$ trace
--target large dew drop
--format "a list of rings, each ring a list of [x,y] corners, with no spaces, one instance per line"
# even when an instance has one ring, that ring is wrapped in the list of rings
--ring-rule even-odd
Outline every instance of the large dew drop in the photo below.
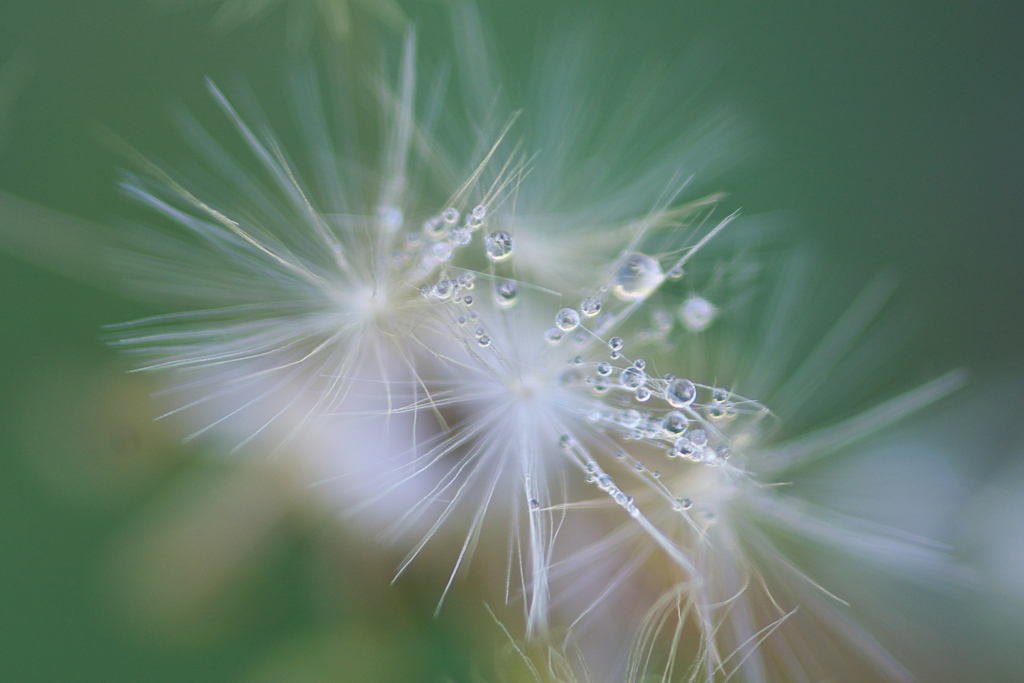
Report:
[[[657,260],[642,253],[634,252],[626,257],[616,272],[612,280],[612,293],[621,300],[628,301],[641,300],[645,298],[659,286],[664,279],[664,275]]]
[[[572,331],[579,325],[580,317],[577,311],[571,308],[563,308],[556,314],[555,323],[558,328],[564,332]]]
[[[697,396],[696,388],[690,380],[684,379],[674,379],[668,383],[665,389],[665,399],[672,407],[679,408],[686,407],[692,404]]]
[[[511,257],[513,249],[513,243],[512,238],[508,233],[500,231],[489,233],[485,238],[484,243],[486,252],[489,259],[494,262],[498,262],[506,260]]]
[[[512,280],[506,280],[496,284],[495,289],[495,299],[499,308],[509,308],[516,304],[518,297],[518,287],[516,282]]]

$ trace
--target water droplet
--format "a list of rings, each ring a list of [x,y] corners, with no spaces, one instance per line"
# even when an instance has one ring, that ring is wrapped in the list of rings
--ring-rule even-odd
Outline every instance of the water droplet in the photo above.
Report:
[[[551,328],[545,333],[544,338],[547,343],[554,345],[562,341],[565,333],[557,328]]]
[[[581,311],[585,316],[590,317],[596,316],[601,310],[601,304],[599,300],[595,298],[586,298],[581,304]]]
[[[690,438],[683,436],[676,440],[672,448],[668,453],[669,457],[682,457],[690,459],[694,458],[696,454],[700,449],[694,444]]]
[[[512,238],[507,232],[497,231],[487,235],[484,242],[485,250],[489,259],[493,262],[498,262],[503,261],[511,257],[513,250],[513,245]]]
[[[726,409],[725,405],[714,404],[707,406],[706,413],[709,419],[716,420],[720,420],[726,417]]]
[[[518,287],[516,282],[512,280],[506,280],[496,284],[495,289],[497,305],[501,308],[508,308],[516,304],[518,293]]]
[[[445,235],[447,228],[440,216],[434,216],[425,221],[423,227],[423,231],[426,236],[431,239],[439,239]]]
[[[644,370],[646,366],[645,360],[638,358],[633,363],[634,367],[640,370]]]
[[[728,401],[730,394],[728,391],[723,388],[715,388],[713,392],[712,400],[716,403],[724,403]]]
[[[625,301],[632,301],[644,299],[660,285],[664,278],[660,265],[656,259],[641,253],[633,252],[626,257],[616,272],[612,280],[612,290],[616,297]]]
[[[463,300],[464,304],[468,306],[472,305],[474,301],[473,297],[470,295],[464,295]]]
[[[609,342],[609,346],[612,351],[617,351],[621,350],[624,344],[622,337],[613,337]]]
[[[459,325],[463,325],[467,322],[467,318],[464,316],[459,316],[456,320],[456,321]]]
[[[460,213],[457,209],[453,207],[449,207],[443,212],[441,217],[443,221],[449,225],[453,225],[457,223],[460,217]]]
[[[457,281],[460,288],[471,290],[474,288],[475,276],[472,272],[465,272],[458,276]]]
[[[661,422],[661,429],[665,431],[670,437],[675,437],[680,435],[686,430],[689,420],[685,414],[677,411],[667,413]]]
[[[661,472],[656,470],[651,472],[652,475],[655,479],[659,479],[661,476]]]
[[[638,411],[631,409],[623,411],[619,416],[618,420],[621,425],[627,429],[631,429],[637,426],[641,422],[642,417]]]
[[[706,431],[701,429],[690,431],[689,436],[690,441],[694,444],[702,447],[707,444],[707,439],[708,439]]]
[[[686,407],[692,404],[696,397],[696,388],[690,380],[686,379],[675,379],[668,383],[665,389],[665,399],[673,408]]]
[[[450,260],[453,252],[452,247],[448,242],[435,242],[430,249],[431,256],[437,261],[442,262],[446,262]]]
[[[609,475],[605,474],[602,474],[597,477],[596,482],[601,489],[606,491],[610,490],[613,486],[613,482]]]
[[[652,394],[650,390],[646,386],[641,386],[636,390],[635,395],[636,400],[641,402],[645,402],[649,400]]]
[[[482,347],[486,347],[490,345],[491,339],[485,334],[478,337],[478,344]]]
[[[717,317],[718,311],[716,307],[704,298],[695,295],[688,298],[682,305],[679,310],[680,317],[687,329],[692,332],[700,332],[707,328],[714,320]]]
[[[483,219],[486,217],[487,211],[486,206],[481,204],[474,207],[471,213],[472,216],[476,218]]]
[[[572,437],[564,433],[559,439],[559,446],[563,449],[570,449],[573,445],[573,441]]]
[[[531,498],[529,501],[529,506],[531,510],[536,511],[540,509],[540,502],[536,499]]]
[[[430,294],[435,298],[442,301],[449,299],[455,290],[454,282],[444,279],[437,282],[433,287]]]
[[[636,471],[641,472],[642,472],[646,469],[644,464],[640,462],[637,462],[634,467],[635,467]]]
[[[596,370],[599,375],[605,377],[610,375],[612,371],[612,367],[609,363],[603,362],[598,364]]]
[[[646,379],[646,375],[642,369],[634,366],[630,366],[623,370],[619,377],[619,381],[622,386],[628,390],[635,391],[644,385]]]
[[[667,272],[667,277],[672,280],[677,280],[681,279],[684,275],[684,268],[680,265],[675,265]]]
[[[472,236],[468,229],[457,229],[452,231],[452,241],[454,241],[457,246],[466,246],[471,242]]]
[[[584,362],[584,358],[582,355],[578,355],[573,358],[572,363],[576,365],[582,365]]]
[[[575,309],[569,308],[563,308],[555,315],[555,323],[558,328],[564,332],[570,331],[574,329],[579,325],[580,319],[579,313]]]

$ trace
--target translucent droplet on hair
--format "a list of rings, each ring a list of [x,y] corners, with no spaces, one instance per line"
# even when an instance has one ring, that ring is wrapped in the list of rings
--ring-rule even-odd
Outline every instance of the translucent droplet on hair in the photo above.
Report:
[[[529,501],[529,506],[531,510],[536,511],[540,509],[540,503],[537,499],[531,498]]]
[[[489,259],[493,262],[500,262],[508,259],[512,255],[513,249],[513,243],[512,238],[507,232],[497,231],[489,234],[485,237],[484,244],[486,253]]]
[[[612,351],[620,351],[624,344],[622,337],[613,337],[609,342],[609,346]]]
[[[447,230],[447,227],[440,216],[434,216],[425,221],[423,227],[423,231],[426,236],[431,239],[439,239],[444,236]]]
[[[634,252],[627,256],[614,274],[612,281],[612,292],[618,298],[624,301],[632,301],[644,299],[660,285],[664,278],[660,265],[656,259],[641,253]]]
[[[686,407],[692,404],[696,397],[696,388],[690,380],[686,379],[674,379],[668,383],[665,389],[665,398],[669,405],[677,408]]]
[[[595,298],[586,298],[581,304],[581,311],[585,316],[590,317],[596,316],[601,310],[601,302]]]
[[[575,309],[569,308],[563,308],[555,315],[555,323],[558,328],[564,332],[570,331],[574,329],[579,325],[580,319],[579,313]]]
[[[646,375],[642,369],[634,366],[630,366],[623,370],[620,375],[619,380],[620,384],[626,389],[631,391],[635,391],[644,385],[646,379]]]
[[[650,390],[646,386],[641,386],[636,390],[635,395],[636,400],[641,402],[645,402],[649,400],[652,394]]]
[[[551,328],[544,334],[545,341],[550,344],[553,345],[561,342],[564,337],[564,332],[557,328]]]
[[[718,311],[716,307],[704,298],[697,296],[690,296],[682,305],[679,310],[680,317],[685,327],[692,332],[700,332],[707,328],[714,320],[717,317]]]
[[[508,308],[512,306],[517,302],[518,294],[518,287],[516,282],[512,280],[506,280],[496,284],[495,288],[496,300],[497,305],[501,308]]]
[[[684,414],[676,410],[665,415],[661,422],[661,429],[665,431],[670,437],[676,437],[685,432],[689,421],[688,417]]]
[[[491,339],[485,334],[478,337],[478,344],[482,347],[488,347],[491,343]]]
[[[568,449],[572,448],[573,444],[573,440],[571,436],[565,434],[559,437],[559,446],[563,449]]]
[[[609,363],[603,362],[598,364],[596,370],[599,375],[605,377],[610,375],[612,371],[612,367]]]
[[[730,392],[722,388],[714,388],[712,398],[713,402],[721,404],[727,402],[730,396]]]
[[[684,270],[681,265],[677,265],[668,270],[667,277],[672,280],[677,280],[681,279],[684,275]]]
[[[449,225],[453,225],[457,223],[460,217],[460,213],[457,209],[453,207],[449,207],[443,212],[441,217],[443,221]]]

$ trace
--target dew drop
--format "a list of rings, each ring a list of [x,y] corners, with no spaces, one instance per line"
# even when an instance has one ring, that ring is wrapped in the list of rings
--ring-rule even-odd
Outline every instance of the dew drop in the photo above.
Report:
[[[554,345],[562,341],[564,336],[564,332],[557,328],[551,328],[544,334],[544,338],[547,343]]]
[[[434,216],[425,221],[423,227],[423,231],[426,236],[431,239],[440,239],[446,233],[447,227],[440,216]]]
[[[603,362],[598,364],[596,369],[598,374],[603,377],[609,376],[612,371],[612,367],[609,363]]]
[[[637,462],[634,467],[635,467],[636,471],[641,472],[645,471],[645,466],[642,462]]]
[[[650,390],[646,386],[641,386],[636,390],[635,395],[636,400],[641,402],[645,402],[649,400],[652,394]]]
[[[512,306],[517,302],[518,292],[518,287],[516,282],[512,280],[507,280],[499,283],[495,286],[496,301],[499,308],[508,308]]]
[[[463,298],[463,303],[468,306],[472,305],[474,301],[473,297],[470,295],[465,295]]]
[[[705,430],[701,429],[690,431],[689,436],[690,441],[695,445],[702,447],[707,444],[707,434]]]
[[[470,215],[481,220],[485,218],[487,211],[486,206],[481,204],[474,207]]]
[[[645,360],[637,358],[633,363],[633,366],[640,370],[644,370],[646,366]]]
[[[635,391],[644,385],[646,379],[646,375],[642,369],[634,366],[630,366],[623,370],[619,378],[620,384],[625,388],[631,391]]]
[[[681,435],[686,430],[689,420],[685,414],[677,411],[673,411],[664,416],[661,422],[661,429],[665,431],[669,436],[674,437]]]
[[[555,323],[558,328],[564,332],[570,331],[574,329],[579,325],[580,319],[579,313],[575,309],[569,308],[563,308],[555,315]]]
[[[457,229],[452,231],[452,238],[457,246],[466,246],[471,242],[472,236],[469,230],[465,229]]]
[[[623,411],[619,416],[618,420],[621,425],[630,430],[640,424],[642,417],[638,411],[631,409]]]
[[[459,287],[463,289],[472,290],[474,287],[475,275],[469,271],[458,276],[457,281]]]
[[[478,344],[482,347],[488,347],[491,343],[491,339],[485,334],[478,337]]]
[[[456,320],[456,322],[460,325],[464,325],[467,321],[467,320],[466,316],[459,316]]]
[[[457,223],[460,217],[460,213],[457,209],[453,207],[449,207],[443,212],[441,217],[445,223],[449,225],[453,225]]]
[[[722,404],[728,401],[730,394],[728,391],[723,388],[715,388],[713,392],[712,400],[716,403]]]
[[[633,252],[626,257],[616,272],[612,280],[612,291],[620,300],[633,301],[646,298],[660,285],[664,278],[660,265],[656,259],[641,253]]]
[[[672,280],[680,280],[684,275],[684,268],[680,265],[676,265],[671,268],[667,273],[667,277]]]
[[[603,490],[607,491],[611,489],[613,485],[613,482],[609,475],[605,474],[602,474],[597,477],[596,482],[599,487]]]
[[[674,379],[668,383],[665,389],[665,398],[669,405],[677,408],[686,407],[692,404],[696,397],[696,389],[693,383],[687,379]]]
[[[493,262],[500,262],[508,259],[512,255],[513,249],[512,237],[508,233],[501,231],[497,231],[491,233],[486,236],[484,242],[485,250],[489,259]]]
[[[454,283],[450,280],[443,279],[437,282],[433,287],[430,294],[435,298],[442,301],[449,299],[452,295],[455,289]]]
[[[599,300],[595,298],[586,298],[581,304],[581,311],[585,316],[590,317],[596,316],[601,310],[601,304]]]
[[[573,441],[572,437],[564,433],[559,439],[559,446],[563,449],[570,449],[573,445]]]
[[[718,311],[716,307],[704,298],[695,295],[689,297],[682,305],[679,310],[679,314],[682,321],[687,329],[692,332],[700,332],[707,328],[714,320],[717,317]]]
[[[622,349],[624,343],[621,337],[613,337],[609,342],[609,346],[612,351],[618,351]]]
[[[531,498],[529,501],[529,506],[531,510],[536,511],[540,509],[540,503],[537,499]]]

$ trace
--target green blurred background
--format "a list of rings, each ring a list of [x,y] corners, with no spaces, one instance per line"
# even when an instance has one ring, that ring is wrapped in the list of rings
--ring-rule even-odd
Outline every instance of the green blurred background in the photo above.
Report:
[[[977,389],[994,377],[1021,377],[1024,341],[1024,4],[862,1],[858,3],[683,1],[526,2],[484,2],[481,10],[495,31],[504,69],[525,79],[539,40],[549,38],[550,27],[582,16],[613,28],[626,53],[669,60],[697,44],[713,65],[706,96],[738,110],[757,143],[744,164],[719,183],[748,214],[779,215],[800,242],[815,245],[825,266],[820,287],[848,298],[877,271],[889,269],[901,276],[897,310],[912,332],[900,356],[910,377],[925,379],[953,367],[971,368]],[[103,406],[122,405],[147,425],[145,387],[118,384],[115,356],[99,341],[99,326],[145,315],[144,307],[0,253],[0,611],[0,681],[178,681],[469,680],[471,637],[453,616],[431,621],[433,588],[399,587],[404,620],[377,612],[361,592],[376,595],[381,581],[325,586],[323,564],[373,576],[355,559],[327,562],[341,540],[317,514],[283,513],[269,522],[250,567],[214,592],[215,614],[196,621],[190,607],[154,626],[118,604],[119,559],[168,498],[184,496],[183,508],[204,505],[205,493],[189,488],[199,466],[157,427],[124,433],[104,422]],[[265,92],[279,84],[287,27],[283,10],[226,32],[210,28],[215,3],[170,12],[140,0],[4,0],[0,13],[0,190],[68,214],[105,224],[125,211],[116,190],[117,159],[99,138],[106,128],[150,154],[172,156],[180,143],[167,114],[175,102],[201,111],[210,108],[202,77],[243,78]],[[975,657],[983,677],[1012,676],[1011,644],[982,614],[963,626],[960,657]],[[991,449],[963,454],[980,480],[1008,456],[1020,424],[994,395]],[[370,658],[409,656],[415,668],[359,671],[343,653],[347,646]],[[441,1],[404,4],[411,17],[441,15]],[[89,452],[91,442],[116,439],[113,455]],[[601,67],[622,75],[635,65],[621,59]],[[316,661],[302,679],[288,661]],[[30,225],[13,224],[0,206],[4,230],[32,230]],[[382,30],[357,5],[354,20]],[[202,486],[215,488],[220,472],[203,475]]]

